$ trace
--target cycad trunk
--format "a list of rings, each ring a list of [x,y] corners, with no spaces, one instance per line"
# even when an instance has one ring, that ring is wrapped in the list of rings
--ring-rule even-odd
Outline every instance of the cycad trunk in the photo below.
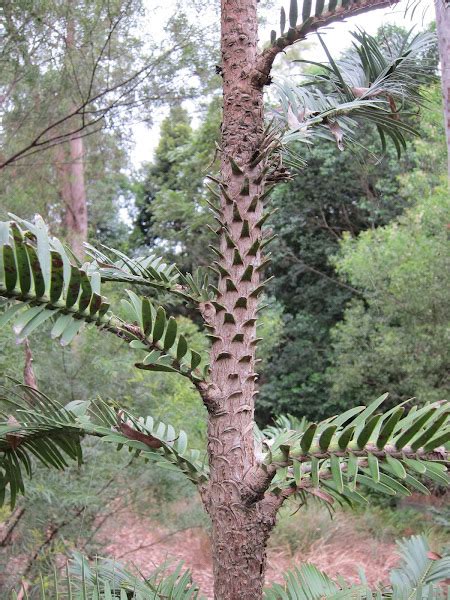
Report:
[[[221,146],[221,179],[223,192],[220,201],[220,241],[217,268],[220,273],[218,301],[204,306],[203,313],[212,334],[211,377],[208,406],[209,410],[208,447],[211,473],[210,484],[202,496],[212,521],[215,594],[217,600],[256,600],[261,597],[266,562],[265,545],[274,521],[274,512],[257,502],[248,507],[244,501],[246,485],[244,478],[255,463],[253,428],[255,383],[256,318],[258,305],[257,292],[260,277],[257,269],[261,264],[261,250],[257,248],[261,235],[262,202],[260,198],[264,190],[264,180],[261,176],[262,162],[252,168],[251,161],[260,146],[263,132],[263,90],[252,83],[257,47],[257,27],[256,0],[222,0],[222,39],[223,115]]]

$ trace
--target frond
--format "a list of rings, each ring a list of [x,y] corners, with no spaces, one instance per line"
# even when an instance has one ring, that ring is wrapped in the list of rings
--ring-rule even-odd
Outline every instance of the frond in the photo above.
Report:
[[[199,450],[189,448],[187,434],[181,430],[176,432],[174,428],[161,422],[155,422],[151,417],[139,418],[99,400],[95,402],[72,402],[64,406],[41,393],[21,384],[3,389],[2,400],[9,409],[0,413],[0,506],[5,502],[6,492],[9,488],[10,503],[13,507],[19,493],[25,494],[24,478],[32,476],[33,458],[48,467],[63,469],[68,465],[68,459],[82,463],[81,438],[86,435],[100,437],[103,442],[112,443],[120,448],[124,446],[145,459],[164,467],[181,471],[192,481],[198,484],[207,480],[208,472]]]
[[[335,582],[323,572],[313,565],[308,563],[289,571],[284,574],[285,585],[273,584],[270,588],[266,588],[264,595],[264,600],[353,600],[355,599],[362,600],[367,597],[368,589],[366,585],[352,585],[340,580],[339,583]]]
[[[434,35],[427,33],[412,36],[408,33],[403,40],[386,52],[382,51],[376,39],[362,31],[352,34],[356,41],[352,49],[343,59],[334,61],[321,37],[319,39],[328,57],[329,65],[322,65],[320,74],[307,76],[298,84],[290,80],[277,82],[280,109],[275,112],[280,126],[285,132],[282,142],[288,144],[295,142],[311,143],[318,137],[335,141],[342,151],[344,138],[353,143],[353,135],[359,123],[368,122],[376,126],[384,149],[386,137],[391,138],[399,155],[406,142],[405,135],[417,133],[410,125],[401,120],[401,116],[407,115],[412,106],[420,106],[423,102],[420,88],[434,76],[425,61],[418,60],[435,41]]]
[[[430,600],[444,600],[448,597],[445,588],[440,584],[448,578],[450,565],[450,558],[429,558],[429,546],[424,536],[415,536],[398,541],[401,552],[402,562],[399,568],[395,569],[391,572],[391,579],[392,587],[388,589],[384,588],[371,590],[363,580],[360,584],[349,584],[342,579],[334,581],[324,573],[311,564],[305,564],[284,574],[285,585],[274,584],[265,590],[264,600],[368,600],[374,598],[378,600],[422,600],[426,598]]]
[[[405,416],[403,406],[397,406],[383,414],[375,412],[385,399],[385,394],[366,407],[360,406],[317,424],[312,423],[303,431],[284,431],[267,443],[262,468],[267,471],[275,468],[275,475],[272,481],[272,489],[275,493],[284,495],[309,493],[333,501],[357,502],[364,501],[360,485],[391,495],[409,495],[411,487],[423,493],[428,493],[427,488],[416,478],[417,474],[426,476],[442,485],[448,485],[447,467],[449,454],[444,445],[450,440],[449,414],[450,404],[439,402],[427,404],[421,408],[415,407]]]
[[[207,282],[195,275],[182,275],[174,264],[167,265],[162,258],[152,254],[142,257],[132,258],[117,250],[106,247],[103,248],[116,260],[111,260],[107,254],[86,243],[86,252],[93,260],[88,269],[91,273],[99,271],[102,281],[110,281],[127,283],[152,288],[162,292],[168,292],[180,297],[184,300],[191,302],[197,302],[209,298],[207,291],[208,286]]]
[[[41,585],[37,596],[33,595],[41,600],[110,600],[114,598],[126,600],[206,600],[199,594],[198,588],[192,581],[190,570],[183,570],[182,562],[173,567],[168,562],[156,568],[147,578],[132,573],[125,568],[121,564],[109,559],[100,558],[90,561],[80,553],[74,552],[66,568],[65,576],[61,575],[55,570],[53,580],[45,583],[41,577]],[[19,597],[14,591],[10,600],[15,600]],[[24,598],[29,598],[26,591]]]
[[[174,266],[166,267],[153,257],[133,261],[124,256],[121,266],[95,267],[88,263],[81,268],[59,240],[50,236],[43,221],[38,218],[36,224],[20,220],[0,223],[0,297],[6,302],[6,308],[0,316],[0,327],[12,321],[15,332],[21,341],[46,322],[52,321],[51,337],[60,339],[62,345],[69,344],[85,324],[92,324],[127,341],[132,348],[146,353],[135,365],[139,368],[152,371],[176,372],[196,382],[202,381],[208,376],[208,365],[202,364],[202,357],[195,350],[190,349],[185,337],[179,333],[176,319],[168,318],[163,307],[154,307],[147,298],[140,298],[129,290],[128,294],[130,301],[122,300],[131,321],[129,325],[109,310],[109,303],[100,293],[101,279],[114,280],[113,273],[122,273],[122,281],[135,280],[141,284],[145,274],[146,281],[157,282],[161,289],[173,285],[179,275],[173,274]],[[134,274],[139,268],[141,275]]]
[[[85,323],[92,323],[100,327],[106,327],[112,318],[106,298],[101,295],[99,273],[89,275],[84,268],[75,265],[59,240],[50,236],[44,222],[39,217],[34,224],[16,218],[15,222],[0,222],[0,295],[9,305],[0,317],[0,327],[14,320],[14,330],[21,341],[40,326],[51,319],[53,323],[51,334],[53,338],[59,338],[63,345],[69,344],[81,329]]]
[[[450,577],[450,556],[443,557],[431,552],[427,540],[422,536],[414,536],[396,541],[399,547],[402,560],[400,567],[391,571],[390,578],[394,597],[402,598],[406,597],[410,598],[419,597],[419,591],[423,598],[439,598],[433,595],[439,591],[438,584]],[[444,599],[444,588],[440,588],[442,593]]]
[[[178,325],[175,318],[167,316],[163,307],[155,308],[148,299],[139,297],[134,292],[127,290],[129,300],[121,300],[130,319],[138,325],[131,328],[129,326],[126,330],[136,338],[130,342],[130,346],[143,354],[142,359],[134,365],[143,370],[155,371],[176,372],[186,376],[195,381],[200,381],[208,377],[209,367],[198,352],[190,348],[184,335],[178,333]]]

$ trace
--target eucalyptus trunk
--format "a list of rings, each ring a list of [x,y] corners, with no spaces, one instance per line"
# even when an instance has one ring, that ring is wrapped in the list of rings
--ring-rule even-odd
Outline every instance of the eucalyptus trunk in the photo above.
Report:
[[[88,217],[84,165],[84,143],[81,135],[82,127],[80,122],[79,132],[73,133],[66,144],[57,146],[56,151],[56,164],[60,179],[60,193],[65,209],[64,220],[67,240],[77,257],[82,261],[84,254],[84,244],[87,240],[88,232]],[[70,63],[70,56],[75,46],[75,24],[72,16],[68,17],[66,32],[66,52],[65,61]],[[73,105],[72,110],[77,109]],[[68,3],[72,5],[72,0]]]
[[[435,0],[436,18],[436,25],[437,29],[439,50],[441,66],[441,75],[444,109],[444,118],[446,135],[447,149],[448,171],[449,183],[450,185],[450,3],[446,0]]]
[[[67,240],[78,258],[82,259],[84,255],[84,244],[87,240],[88,230],[88,220],[87,201],[84,170],[84,146],[83,139],[75,134],[68,142],[57,146],[55,150],[55,162],[58,175],[60,196],[64,207],[64,221]]]

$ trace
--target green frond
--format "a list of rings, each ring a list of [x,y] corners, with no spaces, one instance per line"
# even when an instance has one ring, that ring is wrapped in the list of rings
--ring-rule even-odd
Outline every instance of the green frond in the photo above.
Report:
[[[176,372],[189,378],[195,382],[207,379],[209,366],[198,352],[190,348],[184,335],[178,332],[177,321],[172,317],[168,317],[163,307],[154,307],[148,298],[138,297],[134,292],[127,290],[129,300],[121,300],[131,321],[137,325],[132,328],[127,328],[128,333],[132,334],[134,338],[130,343],[130,347],[142,353],[142,359],[134,365],[142,370],[155,371]]]
[[[0,223],[0,296],[6,304],[6,310],[0,315],[0,327],[12,320],[19,341],[23,339],[44,323],[51,320],[53,324],[51,336],[60,339],[62,345],[69,344],[85,323],[92,323],[99,327],[106,327],[112,319],[107,299],[101,295],[100,284],[100,277],[98,273],[87,274],[86,268],[75,265],[59,240],[48,235],[47,227],[39,217],[34,224],[15,218],[15,221]]]
[[[441,583],[448,578],[450,570],[450,557],[440,558],[435,555],[430,559],[430,550],[426,539],[422,536],[414,536],[410,538],[404,538],[398,542],[401,556],[401,565],[392,571],[390,575],[392,588],[370,589],[363,574],[361,584],[349,584],[342,579],[334,581],[324,573],[311,564],[305,564],[284,574],[285,585],[274,584],[265,590],[264,600],[382,600],[386,599],[395,600],[445,600],[447,596],[447,589]]]
[[[179,290],[185,298],[192,300],[193,296],[186,296],[177,282],[178,276],[173,265],[167,267],[154,257],[132,260],[117,252],[121,257],[116,266],[106,264],[107,256],[97,253],[98,264],[88,263],[81,267],[59,240],[49,236],[46,226],[39,217],[35,224],[20,220],[0,223],[0,296],[6,304],[6,309],[0,315],[0,327],[12,321],[15,333],[21,341],[46,322],[52,322],[51,336],[60,339],[62,345],[68,345],[87,322],[128,341],[131,347],[146,353],[135,365],[144,370],[176,372],[196,382],[207,378],[208,367],[197,352],[189,347],[183,335],[178,333],[175,319],[166,317],[163,307],[155,308],[147,298],[141,298],[128,291],[129,300],[122,301],[132,324],[127,324],[109,310],[109,303],[101,294],[101,280],[129,281],[142,284],[141,278],[165,290]]]
[[[272,481],[272,489],[278,493],[286,489],[294,493],[301,490],[311,493],[319,488],[333,499],[346,502],[363,501],[359,484],[386,494],[403,496],[410,495],[410,488],[427,493],[425,486],[416,478],[418,473],[442,485],[448,485],[447,465],[450,457],[445,445],[450,439],[450,403],[437,402],[413,409],[405,416],[403,406],[398,406],[384,413],[377,412],[387,395],[383,395],[366,407],[362,406],[353,408],[340,415],[298,430],[285,429],[265,442],[266,450],[263,460],[264,469],[276,467],[276,473]]]
[[[183,472],[192,482],[199,484],[207,480],[208,472],[199,450],[189,448],[187,436],[183,430],[176,432],[172,426],[154,421],[151,417],[139,418],[99,400],[95,402],[76,401],[64,406],[32,388],[17,383],[3,389],[0,399],[8,409],[0,413],[0,505],[4,504],[8,488],[10,504],[14,507],[18,494],[25,493],[24,478],[32,476],[32,467],[34,458],[47,467],[63,469],[68,465],[68,460],[76,460],[80,465],[82,461],[81,438],[86,435],[100,437],[103,442],[116,444],[120,448],[125,446],[132,452],[161,466]]]
[[[399,154],[406,144],[406,135],[415,134],[415,129],[400,119],[404,115],[408,115],[411,108],[422,105],[421,87],[435,77],[424,60],[419,60],[435,41],[434,34],[424,33],[413,36],[409,33],[396,45],[390,47],[388,51],[383,51],[375,38],[362,31],[352,34],[355,40],[354,47],[343,59],[334,61],[321,37],[319,39],[327,55],[329,64],[311,63],[321,67],[320,74],[307,76],[298,84],[291,80],[276,82],[279,99],[279,108],[275,113],[279,126],[284,129],[283,144],[288,145],[293,142],[312,143],[315,138],[324,138],[336,142],[339,148],[343,149],[344,140],[354,143],[354,134],[359,122],[370,122],[377,128],[384,148],[386,137],[391,139]]]
[[[184,570],[182,562],[174,566],[169,563],[165,563],[154,570],[145,578],[140,575],[133,574],[120,564],[110,559],[100,558],[90,561],[80,553],[74,552],[66,568],[64,576],[55,571],[53,579],[45,584],[43,580],[37,595],[32,595],[40,600],[111,600],[115,598],[123,600],[205,600],[203,596],[199,595],[198,587],[192,581],[190,570]],[[18,596],[14,591],[10,600],[16,600]]]
[[[357,599],[361,600],[367,597],[368,589],[366,585],[355,585],[347,584],[343,581],[335,582],[323,572],[311,564],[305,564],[290,571],[284,573],[285,585],[273,584],[270,588],[266,588],[264,595],[264,600],[348,600]]]
[[[191,302],[198,302],[202,298],[202,294],[207,287],[198,277],[188,274],[182,276],[174,264],[167,264],[163,262],[162,258],[152,254],[142,257],[132,258],[117,250],[104,246],[105,251],[114,256],[114,261],[102,251],[89,244],[85,244],[87,254],[94,260],[89,266],[89,272],[99,271],[102,281],[110,281],[134,284],[155,289],[162,292],[169,292]]]

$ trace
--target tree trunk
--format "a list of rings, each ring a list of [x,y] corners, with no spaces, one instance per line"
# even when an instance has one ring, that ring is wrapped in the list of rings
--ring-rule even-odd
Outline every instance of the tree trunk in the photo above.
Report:
[[[67,144],[61,144],[55,147],[55,163],[59,178],[60,195],[65,209],[64,219],[67,241],[80,261],[84,255],[83,243],[87,241],[88,223],[87,203],[84,173],[84,164],[83,160],[84,146],[82,138],[74,136],[68,143],[69,148],[67,153]]]
[[[57,167],[60,177],[60,192],[65,208],[65,224],[67,241],[77,257],[82,260],[84,256],[84,248],[83,243],[87,241],[88,227],[87,201],[84,174],[84,143],[79,133],[71,136],[68,142],[68,153],[65,144],[56,146],[56,155]],[[67,22],[66,37],[66,59],[67,61],[75,43],[75,26],[73,18],[69,17]]]
[[[211,367],[211,385],[209,391],[208,449],[211,475],[208,488],[203,494],[204,503],[212,521],[213,558],[216,600],[256,600],[261,597],[266,563],[265,545],[274,523],[274,513],[257,503],[245,506],[245,476],[255,464],[254,434],[255,358],[258,273],[262,258],[258,243],[261,239],[262,202],[260,198],[264,190],[261,161],[256,167],[250,164],[262,141],[263,125],[263,90],[252,83],[252,73],[257,51],[257,25],[256,0],[222,0],[221,38],[223,89],[223,119],[221,143],[221,181],[219,246],[217,267],[220,272],[217,301],[203,306],[203,314],[212,336]]]
[[[447,146],[448,172],[449,182],[450,185],[450,3],[446,0],[435,0],[436,20],[441,68],[442,80],[442,85],[444,108],[444,117]]]
[[[69,140],[70,156],[70,187],[71,191],[70,200],[70,204],[66,206],[66,216],[65,220],[67,229],[68,241],[80,260],[84,255],[84,250],[83,243],[87,241],[88,227],[88,222],[87,203],[84,172],[84,146],[83,139],[76,135]]]

